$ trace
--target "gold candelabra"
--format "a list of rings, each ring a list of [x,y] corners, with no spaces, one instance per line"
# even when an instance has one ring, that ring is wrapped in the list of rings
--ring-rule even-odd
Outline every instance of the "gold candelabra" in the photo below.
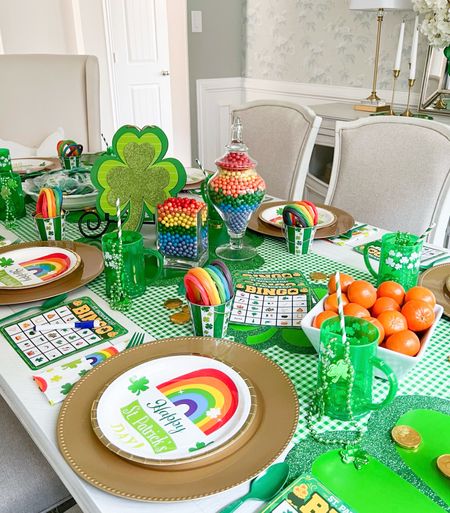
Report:
[[[408,93],[406,109],[401,115],[401,116],[408,117],[413,117],[414,115],[410,109],[410,101],[411,91],[415,83],[415,79],[408,79]]]
[[[395,115],[394,106],[395,95],[397,80],[400,74],[400,70],[398,69],[393,69],[393,83],[392,96],[389,113],[391,115]]]

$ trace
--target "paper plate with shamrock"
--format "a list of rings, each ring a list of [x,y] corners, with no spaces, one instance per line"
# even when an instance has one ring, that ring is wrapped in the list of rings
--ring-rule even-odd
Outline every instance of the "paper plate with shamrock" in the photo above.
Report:
[[[91,418],[95,433],[106,447],[123,458],[147,466],[175,466],[179,469],[205,465],[213,459],[234,451],[243,445],[257,428],[255,392],[251,384],[232,368],[218,360],[207,357],[194,355],[177,355],[158,358],[144,363],[127,371],[115,379],[102,391],[92,407]]]
[[[288,202],[284,205],[270,206],[260,212],[259,217],[262,221],[278,228],[282,228],[284,223],[282,215],[284,206],[288,205]],[[335,214],[330,211],[326,209],[321,207],[317,207],[319,218],[317,229],[326,227],[332,225],[336,220]]]
[[[79,255],[69,250],[57,247],[34,247],[19,249],[15,249],[11,245],[11,250],[2,254],[0,258],[0,290],[13,290],[29,288],[41,286],[62,278],[74,271],[79,267],[81,260]]]

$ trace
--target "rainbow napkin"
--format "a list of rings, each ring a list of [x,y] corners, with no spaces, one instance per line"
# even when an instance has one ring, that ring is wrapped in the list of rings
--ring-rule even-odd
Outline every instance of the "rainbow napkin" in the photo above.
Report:
[[[107,343],[95,347],[94,351],[54,366],[32,376],[39,389],[44,393],[51,405],[56,404],[64,400],[76,382],[94,367],[100,363],[122,351],[126,346],[126,342],[120,342],[116,345],[112,346]]]

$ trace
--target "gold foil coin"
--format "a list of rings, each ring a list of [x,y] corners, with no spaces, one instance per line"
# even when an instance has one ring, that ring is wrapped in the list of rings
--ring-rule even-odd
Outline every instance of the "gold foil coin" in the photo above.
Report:
[[[310,275],[309,274],[311,280],[316,281],[320,281],[325,280],[328,278],[327,274],[326,274],[322,272],[311,272]]]
[[[168,309],[175,309],[180,307],[181,305],[182,307],[183,302],[181,299],[175,298],[173,299],[167,299],[164,303],[164,307]]]
[[[416,449],[420,444],[422,440],[420,434],[415,430],[411,427],[406,425],[400,425],[394,427],[391,432],[391,435],[396,444],[403,448],[408,449]]]
[[[172,323],[180,325],[188,323],[190,320],[190,316],[189,312],[185,312],[181,311],[173,314],[170,316],[170,320]]]
[[[436,463],[438,468],[442,474],[448,478],[450,478],[450,454],[443,454],[437,458],[437,462]]]
[[[190,314],[189,306],[188,305],[184,305],[182,308],[182,312]]]

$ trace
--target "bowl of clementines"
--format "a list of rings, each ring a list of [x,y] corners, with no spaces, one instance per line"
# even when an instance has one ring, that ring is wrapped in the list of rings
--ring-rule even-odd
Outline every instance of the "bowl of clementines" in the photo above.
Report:
[[[385,281],[377,288],[367,281],[354,279],[350,276],[340,273],[344,315],[363,318],[375,325],[380,332],[378,356],[386,362],[400,379],[424,356],[435,328],[443,314],[443,307],[437,304],[433,292],[422,286],[413,287],[406,292],[401,285],[393,281]],[[328,284],[328,293],[303,319],[301,325],[315,349],[319,352],[320,336],[320,326],[327,319],[338,315],[335,276],[331,275]],[[385,376],[375,369],[375,375],[379,377]]]

